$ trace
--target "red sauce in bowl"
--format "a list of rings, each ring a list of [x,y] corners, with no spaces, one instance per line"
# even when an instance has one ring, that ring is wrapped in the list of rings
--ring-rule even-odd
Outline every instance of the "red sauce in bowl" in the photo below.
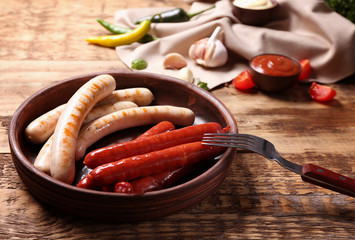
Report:
[[[256,57],[252,59],[251,63],[251,67],[253,67],[255,71],[268,75],[275,76],[289,76],[297,74],[300,70],[300,66],[298,63],[291,59],[287,57],[280,55],[268,54],[264,54],[266,55],[261,55]]]

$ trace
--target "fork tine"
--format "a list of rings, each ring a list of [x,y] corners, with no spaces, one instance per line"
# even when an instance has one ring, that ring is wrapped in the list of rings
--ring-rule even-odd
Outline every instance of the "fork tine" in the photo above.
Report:
[[[255,139],[251,138],[250,135],[242,134],[237,134],[239,135],[227,133],[208,133],[204,135],[203,140],[203,144],[206,145],[222,146],[227,147],[241,148],[249,150],[253,150],[255,147]]]

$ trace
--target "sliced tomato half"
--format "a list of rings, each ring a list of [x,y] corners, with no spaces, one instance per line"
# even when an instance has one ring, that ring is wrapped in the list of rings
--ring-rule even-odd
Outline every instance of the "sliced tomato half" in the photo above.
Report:
[[[311,73],[311,65],[309,59],[302,59],[304,60],[300,60],[299,62],[302,68],[300,75],[298,79],[299,81],[303,81],[309,78],[309,77]]]
[[[237,89],[246,90],[254,87],[255,85],[253,81],[252,80],[251,74],[250,74],[249,70],[244,70],[233,79],[232,83]]]
[[[319,83],[313,82],[310,88],[310,94],[311,98],[317,101],[324,102],[332,100],[335,96],[336,95],[336,91],[332,88],[328,86],[317,84]]]

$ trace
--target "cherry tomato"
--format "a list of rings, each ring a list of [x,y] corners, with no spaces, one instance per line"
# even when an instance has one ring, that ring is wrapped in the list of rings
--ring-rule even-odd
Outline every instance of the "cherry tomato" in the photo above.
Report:
[[[252,80],[251,74],[250,74],[249,70],[245,70],[242,72],[233,79],[232,83],[237,89],[246,90],[254,87],[255,85]]]
[[[302,59],[304,60],[300,60],[299,62],[302,68],[300,75],[298,79],[299,81],[303,81],[307,79],[308,78],[309,78],[311,71],[311,65],[309,59]]]
[[[328,86],[318,84],[315,82],[313,82],[310,88],[310,94],[311,98],[317,101],[324,102],[332,100],[335,96],[336,95],[336,91],[332,88]]]

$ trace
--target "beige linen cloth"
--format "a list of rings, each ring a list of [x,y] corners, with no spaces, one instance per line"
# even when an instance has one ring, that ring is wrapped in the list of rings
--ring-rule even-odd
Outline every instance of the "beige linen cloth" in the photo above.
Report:
[[[279,6],[274,13],[272,22],[260,27],[250,26],[242,24],[232,13],[232,3],[228,0],[221,0],[216,2],[216,8],[213,9],[193,18],[189,22],[175,23],[162,23],[152,24],[151,34],[159,38],[158,40],[144,44],[135,43],[130,45],[117,47],[116,51],[119,57],[129,68],[133,59],[142,58],[148,62],[148,67],[144,71],[177,77],[178,71],[174,70],[164,70],[163,61],[165,55],[172,52],[181,53],[186,59],[189,67],[192,71],[195,78],[207,83],[211,89],[219,85],[230,81],[242,71],[248,68],[248,62],[253,56],[264,53],[275,53],[288,55],[299,60],[309,58],[313,69],[311,78],[320,83],[333,83],[355,73],[355,25],[346,19],[334,12],[321,0],[278,0]],[[229,59],[226,65],[222,67],[210,69],[197,65],[188,56],[188,50],[191,44],[202,38],[209,37],[217,26],[222,26],[222,32],[219,36],[229,51]],[[141,8],[139,9],[124,9],[116,12],[114,21],[116,25],[135,28],[134,22],[141,17],[170,9],[168,8]],[[189,12],[193,12],[207,8],[210,4],[194,2]]]

